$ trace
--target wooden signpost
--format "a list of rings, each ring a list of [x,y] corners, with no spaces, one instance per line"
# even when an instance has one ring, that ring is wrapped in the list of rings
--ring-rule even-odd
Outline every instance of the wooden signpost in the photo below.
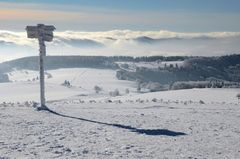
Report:
[[[41,106],[37,109],[42,110],[48,110],[47,106],[45,104],[45,95],[44,70],[44,56],[46,56],[46,50],[45,41],[47,42],[51,42],[53,39],[53,32],[56,28],[54,26],[50,25],[39,24],[36,26],[28,26],[26,27],[27,35],[28,38],[33,38],[38,39],[39,43],[39,48],[40,46],[39,53],[39,61],[40,79],[40,96]]]

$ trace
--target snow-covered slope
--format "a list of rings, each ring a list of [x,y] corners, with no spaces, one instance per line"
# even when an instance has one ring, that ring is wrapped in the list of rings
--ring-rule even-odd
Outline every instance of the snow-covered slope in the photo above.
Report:
[[[210,104],[190,103],[185,104],[162,101],[153,101],[143,102],[139,101],[118,103],[114,101],[110,102],[95,103],[87,102],[81,103],[81,97],[77,100],[68,99],[48,102],[48,107],[54,112],[39,112],[34,109],[31,104],[26,103],[22,104],[0,104],[0,117],[1,121],[0,138],[0,157],[19,158],[94,158],[105,159],[120,158],[147,159],[152,158],[156,159],[175,158],[232,158],[236,159],[240,157],[240,126],[239,105],[235,104],[217,103]]]
[[[236,96],[240,91],[240,89],[195,89],[185,90],[167,91],[141,94],[136,92],[137,85],[135,82],[119,80],[115,77],[116,73],[114,70],[99,69],[79,68],[72,68],[68,69],[63,69],[53,70],[47,71],[46,76],[46,100],[72,99],[77,98],[81,95],[81,99],[88,100],[93,99],[97,101],[105,101],[106,99],[119,100],[125,101],[126,100],[135,100],[139,99],[146,100],[151,100],[155,98],[159,100],[184,101],[195,101],[197,102],[201,100],[208,103],[215,102],[238,103]],[[28,101],[38,101],[39,97],[39,88],[38,73],[37,71],[23,70],[15,70],[9,73],[8,73],[10,80],[15,82],[9,83],[0,83],[0,102],[10,102],[17,101],[21,102]],[[119,90],[121,96],[117,97],[111,97],[109,94],[110,91],[114,91],[115,89]],[[102,91],[98,94],[94,91],[94,86],[98,86],[102,88]],[[65,80],[69,81],[72,86],[68,87],[62,85]],[[129,89],[130,94],[126,94],[126,89]]]
[[[26,70],[14,71],[9,73],[12,83],[0,83],[0,158],[87,158],[97,158],[101,159],[124,158],[148,159],[185,158],[189,159],[194,158],[240,158],[240,111],[237,97],[236,96],[240,89],[194,89],[147,93],[142,94],[136,92],[136,83],[127,81],[118,81],[115,76],[115,71],[111,70],[93,69],[61,69],[48,71],[46,82],[46,91],[47,105],[51,110],[50,112],[42,111],[36,111],[35,104],[25,101],[34,101],[38,102],[39,96],[39,81],[37,80],[38,72]],[[109,96],[109,91],[112,91],[117,88],[120,92],[120,96],[115,97]],[[96,85],[102,87],[103,91],[98,94],[92,89]],[[68,87],[61,85],[66,80],[70,81],[72,86]],[[125,89],[130,89],[130,94],[125,93]]]
[[[46,76],[46,100],[54,100],[58,99],[67,98],[71,96],[84,95],[89,97],[102,96],[109,96],[109,92],[118,89],[121,94],[125,94],[125,90],[128,89],[133,93],[136,89],[136,83],[128,81],[122,81],[118,80],[115,76],[116,72],[113,70],[100,69],[78,68],[73,68],[69,69],[63,69],[53,70],[47,71]],[[0,102],[14,102],[33,101],[31,100],[38,101],[39,97],[39,86],[38,73],[37,71],[23,70],[15,70],[9,73],[8,73],[10,81],[14,81],[11,83],[0,83]],[[96,86],[102,87],[102,91],[98,94],[96,94],[94,88]],[[66,79],[71,83],[71,87],[67,87],[62,85]]]

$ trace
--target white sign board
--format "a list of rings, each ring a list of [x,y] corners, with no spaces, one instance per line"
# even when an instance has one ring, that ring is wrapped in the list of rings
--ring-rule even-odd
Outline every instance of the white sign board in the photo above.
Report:
[[[48,26],[48,25],[39,24],[38,26],[28,26],[26,27],[27,33],[27,37],[30,38],[40,38],[38,37],[42,36],[43,40],[49,42],[51,42],[53,39],[53,32],[55,29],[55,27],[51,25]]]

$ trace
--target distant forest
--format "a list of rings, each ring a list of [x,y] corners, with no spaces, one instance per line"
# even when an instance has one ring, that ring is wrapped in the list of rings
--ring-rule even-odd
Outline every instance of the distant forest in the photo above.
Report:
[[[151,62],[159,60],[164,61],[182,61],[191,57],[179,56],[172,56],[168,57],[160,56],[138,57],[124,56],[109,56],[111,57],[103,56],[46,56],[45,59],[45,65],[46,69],[68,68],[79,68],[83,67],[94,68],[107,68],[116,69],[118,66],[114,63],[118,61],[127,62]],[[22,69],[24,69],[37,70],[39,66],[38,65],[38,58],[37,56],[34,56],[30,57],[26,57],[6,62],[0,63],[0,72],[7,72],[13,68]]]
[[[121,70],[117,71],[117,75],[118,79],[127,80],[131,80],[143,82],[157,82],[162,84],[166,84],[170,85],[178,81],[225,81],[240,82],[240,55],[228,55],[230,56],[212,57],[187,57],[184,61],[184,65],[180,67],[171,65],[167,67],[156,69],[144,68],[140,68],[136,70],[136,72]]]

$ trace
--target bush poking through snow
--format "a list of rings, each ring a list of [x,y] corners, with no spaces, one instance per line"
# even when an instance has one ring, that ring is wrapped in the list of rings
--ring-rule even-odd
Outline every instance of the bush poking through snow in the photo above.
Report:
[[[3,82],[9,82],[9,78],[7,74],[1,74],[1,71],[0,73],[0,83]]]
[[[201,104],[205,104],[205,102],[201,100],[198,102]]]
[[[33,101],[32,105],[35,109],[36,108],[38,107],[38,103]]]
[[[104,102],[107,103],[112,103],[113,101],[109,99],[108,99]]]
[[[121,100],[120,100],[113,101],[117,104],[121,104],[123,102]]]
[[[98,103],[94,100],[90,100],[89,103]]]
[[[118,89],[114,89],[116,90],[109,92],[109,95],[113,97],[119,96],[120,94]]]
[[[139,81],[137,87],[137,92],[141,92],[141,85]]]
[[[45,74],[48,79],[52,78],[53,77],[52,74],[46,72]]]
[[[157,100],[158,99],[154,98],[153,97],[152,102],[157,102]]]
[[[142,100],[139,98],[135,101],[139,103],[144,103],[144,100]]]
[[[239,92],[236,96],[239,100],[240,98],[240,94]]]
[[[130,90],[129,92],[129,89],[126,89],[125,92],[127,94],[129,94]]]
[[[236,96],[238,99],[238,104],[240,104],[240,94],[239,92]]]
[[[62,85],[67,87],[71,87],[71,85],[69,81],[67,80],[66,79]]]
[[[94,89],[97,94],[102,91],[102,88],[96,85],[95,87],[94,85]]]
[[[164,88],[164,86],[157,82],[149,82],[148,84],[147,82],[146,88],[150,90],[150,92],[154,92],[166,90]]]

